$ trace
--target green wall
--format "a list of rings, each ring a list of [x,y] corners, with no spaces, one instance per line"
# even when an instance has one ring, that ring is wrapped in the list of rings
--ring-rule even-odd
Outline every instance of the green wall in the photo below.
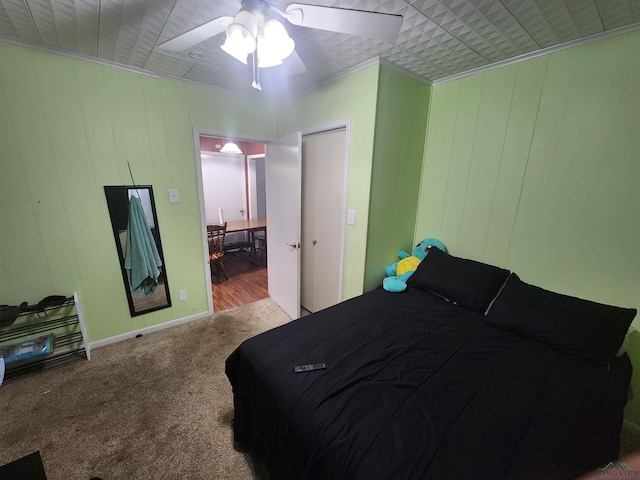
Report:
[[[383,65],[380,70],[371,184],[371,203],[369,213],[369,226],[366,245],[367,251],[364,284],[365,292],[381,285],[387,265],[398,260],[397,253],[401,248],[411,253],[414,232],[425,138],[430,87]]]
[[[354,297],[381,284],[385,266],[397,259],[396,254],[400,248],[411,248],[414,230],[430,87],[385,66],[376,65],[357,72],[279,106],[277,128],[279,135],[294,130],[301,130],[348,118],[351,126],[348,181],[347,208],[357,210],[356,226],[347,225],[343,291],[343,299]]]
[[[343,298],[347,299],[363,293],[363,278],[365,267],[367,234],[371,176],[376,115],[376,105],[379,65],[369,67],[305,94],[278,106],[277,123],[278,136],[291,131],[303,130],[344,119],[350,119],[349,158],[347,189],[347,208],[356,210],[357,216],[356,226],[347,226],[346,233],[345,258],[343,285]]]
[[[433,87],[432,92],[415,240],[430,236],[440,237],[453,254],[503,266],[517,272],[523,280],[553,290],[606,303],[639,308],[640,258],[636,251],[640,242],[640,133],[640,97],[638,93],[640,32],[634,32],[572,48]],[[627,419],[640,425],[640,397],[627,406]],[[640,344],[635,333],[631,337],[630,353],[636,366],[640,366]],[[640,392],[638,372],[632,381],[636,392]]]
[[[307,129],[346,118],[350,120],[350,148],[347,203],[358,212],[356,225],[347,227],[343,299],[363,293],[365,270],[370,289],[382,279],[384,265],[392,261],[398,248],[409,248],[418,193],[417,174],[423,146],[428,87],[387,68],[374,65],[293,99],[282,99],[278,106],[176,81],[168,80],[0,42],[0,226],[0,297],[5,303],[34,302],[53,293],[80,292],[91,341],[98,341],[165,322],[207,312],[208,291],[205,281],[192,127],[272,137],[293,130]],[[127,161],[138,184],[153,184],[173,307],[131,319],[124,291],[102,186],[131,184]],[[180,203],[168,203],[167,189],[179,189]],[[187,302],[178,301],[178,290],[187,290]]]
[[[192,126],[245,133],[273,137],[275,108],[254,98],[249,100],[181,82],[158,79],[122,70],[0,42],[0,297],[3,303],[36,302],[47,295],[79,293],[87,319],[89,338],[95,341],[172,320],[206,312],[209,290],[206,286],[196,176]],[[137,184],[153,184],[173,307],[133,318],[129,314],[103,189],[104,185],[131,184],[128,161]],[[168,188],[178,188],[180,203],[168,203]],[[178,302],[178,290],[187,290],[187,301]]]

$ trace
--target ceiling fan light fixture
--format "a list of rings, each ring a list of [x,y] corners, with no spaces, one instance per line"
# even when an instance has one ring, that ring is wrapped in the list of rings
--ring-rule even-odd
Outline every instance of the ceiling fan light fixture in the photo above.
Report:
[[[258,29],[258,21],[256,17],[252,12],[245,10],[241,10],[234,18],[232,22],[226,27],[226,38],[225,43],[221,46],[222,50],[235,58],[245,64],[247,63],[247,56],[255,51],[256,47],[256,40]]]
[[[246,48],[242,43],[236,42],[227,37],[226,41],[220,48],[228,54],[235,58],[242,63],[247,64],[247,57],[249,53]]]
[[[253,43],[255,47],[255,40],[258,30],[258,18],[253,12],[245,10],[241,10],[234,18],[231,24],[229,24],[226,30],[227,36],[236,39],[241,39],[249,44]]]
[[[224,145],[220,150],[220,152],[225,153],[233,153],[240,154],[244,153],[242,151],[236,143],[228,141]]]
[[[294,51],[295,43],[289,36],[283,25],[275,19],[269,19],[264,26],[262,35],[258,36],[257,48],[259,68],[267,68],[279,65]]]

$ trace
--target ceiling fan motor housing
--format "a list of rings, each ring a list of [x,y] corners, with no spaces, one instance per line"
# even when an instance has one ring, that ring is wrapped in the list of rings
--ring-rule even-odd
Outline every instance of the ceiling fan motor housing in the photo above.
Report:
[[[241,11],[245,10],[258,15],[266,16],[270,13],[271,7],[270,2],[263,0],[243,0],[242,3]]]

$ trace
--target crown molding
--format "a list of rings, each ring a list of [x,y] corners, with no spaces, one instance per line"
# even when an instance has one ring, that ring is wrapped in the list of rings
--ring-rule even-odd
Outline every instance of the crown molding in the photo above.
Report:
[[[452,75],[433,80],[432,85],[434,86],[492,70],[501,67],[518,63],[541,56],[590,43],[597,41],[640,30],[640,22],[634,24],[621,27],[596,34],[590,36],[556,45],[524,54],[513,58],[497,62],[472,69]]]
[[[374,57],[368,60],[336,74],[314,80],[304,86],[293,91],[257,92],[249,91],[241,92],[214,86],[200,82],[174,76],[158,74],[142,68],[129,66],[90,56],[15,40],[0,35],[0,41],[18,46],[42,51],[138,74],[157,79],[167,79],[188,84],[234,96],[248,96],[269,103],[276,103],[284,97],[292,98],[306,94],[316,89],[375,65],[381,65],[394,70],[429,86],[435,86],[452,81],[486,72],[502,67],[597,41],[640,30],[640,22],[617,28],[585,37],[520,55],[509,59],[485,65],[447,76],[434,79],[426,79],[379,56]]]
[[[290,97],[294,97],[306,94],[318,88],[329,84],[367,68],[380,64],[380,57],[374,57],[362,63],[352,67],[337,74],[317,79],[311,82],[303,87],[290,92]]]
[[[86,61],[92,63],[146,76],[151,78],[177,81],[235,96],[243,96],[252,95],[254,92],[238,92],[179,77],[158,74],[141,68],[129,66],[90,56],[71,52],[67,52],[59,49],[42,46],[7,38],[0,35],[0,42],[53,54],[63,56],[77,60]],[[256,99],[261,99],[266,100],[264,96],[256,94]]]
[[[432,81],[416,74],[387,60],[383,58],[380,58],[380,64],[386,67],[394,70],[406,76],[410,77],[419,82],[430,86],[434,85]]]
[[[59,49],[18,41],[14,39],[10,39],[6,37],[0,36],[0,42],[8,43],[18,46],[63,56],[71,58],[114,68],[155,78],[161,78],[163,77],[150,71],[109,61],[86,55],[64,51]]]

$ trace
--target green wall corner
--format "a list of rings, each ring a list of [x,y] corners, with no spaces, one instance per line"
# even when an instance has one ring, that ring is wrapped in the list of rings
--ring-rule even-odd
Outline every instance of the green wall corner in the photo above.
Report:
[[[364,290],[368,291],[380,285],[385,275],[385,266],[397,260],[397,254],[400,249],[411,251],[414,235],[426,130],[430,91],[430,87],[389,67],[380,66],[371,185],[371,202],[369,212],[369,225],[366,242],[366,265],[364,277]]]

